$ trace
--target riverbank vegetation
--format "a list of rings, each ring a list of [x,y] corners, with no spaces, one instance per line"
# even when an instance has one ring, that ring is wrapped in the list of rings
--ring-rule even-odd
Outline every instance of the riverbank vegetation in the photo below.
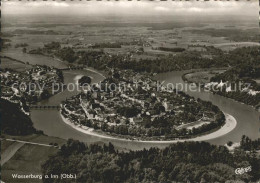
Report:
[[[29,51],[29,53],[35,53],[58,57],[59,58],[70,63],[76,63],[102,70],[107,67],[111,68],[126,69],[131,69],[138,72],[157,72],[155,73],[179,70],[197,68],[204,68],[222,66],[221,63],[218,63],[208,58],[204,58],[199,52],[195,51],[187,51],[176,49],[178,48],[172,50],[179,52],[182,52],[174,56],[170,54],[158,57],[152,60],[148,58],[140,59],[134,59],[131,55],[125,54],[109,54],[103,51],[102,49],[97,51],[98,50],[76,51],[69,47],[61,48],[57,50],[52,50],[45,47]]]
[[[183,78],[186,81],[195,83],[210,89],[210,90],[219,95],[229,98],[235,99],[235,100],[255,107],[256,108],[260,107],[260,85],[259,81],[260,77],[260,66],[259,68],[260,60],[260,48],[259,47],[249,48],[249,47],[234,50],[221,59],[229,63],[231,65],[234,67],[229,67],[225,72],[218,72],[218,69],[210,71],[202,71],[189,73],[184,75]]]
[[[236,59],[238,64],[232,68],[223,73],[217,75],[211,78],[211,82],[224,82],[231,83],[231,91],[225,86],[215,92],[218,94],[230,98],[234,99],[238,101],[255,107],[260,106],[260,83],[256,81],[260,80],[260,49],[250,49],[248,48],[243,50],[242,54],[237,52],[238,51],[234,51],[234,55],[236,54],[241,56],[241,58],[237,57]],[[237,87],[240,86],[240,88]]]
[[[43,174],[62,174],[60,173],[76,174],[77,182],[105,182],[109,183],[134,182],[241,182],[255,182],[260,179],[260,159],[252,152],[247,152],[240,148],[237,149],[231,154],[225,146],[217,146],[204,142],[186,142],[173,144],[166,148],[162,149],[154,148],[146,149],[138,151],[120,152],[115,149],[112,144],[100,146],[95,144],[88,146],[83,143],[69,139],[66,145],[62,146],[58,153],[50,158],[43,164],[42,168]],[[236,174],[234,169],[239,168],[247,167],[251,166],[252,171],[241,174]],[[59,179],[44,179],[43,183],[62,182],[67,182]]]
[[[20,135],[29,135],[35,133],[43,133],[41,132],[36,130],[33,126],[33,124],[29,116],[24,114],[21,110],[19,104],[12,103],[6,100],[2,99],[0,99],[1,111],[1,132],[2,134],[15,135],[19,136]]]
[[[95,44],[90,46],[90,48],[96,49],[99,48],[97,49],[106,48],[121,48],[121,44],[123,44],[118,42],[113,43],[107,42],[109,43],[97,43]]]
[[[174,48],[160,47],[156,48],[153,49],[157,50],[165,51],[172,52],[182,52],[186,50],[185,48],[176,47]]]
[[[15,45],[15,48],[23,47],[27,47],[30,46],[26,43],[20,43],[19,45],[19,43]]]
[[[225,97],[230,98],[235,100],[255,107],[256,108],[260,106],[259,104],[260,98],[260,87],[259,83],[256,82],[256,80],[249,78],[242,78],[234,80],[229,80],[225,78],[231,78],[236,77],[236,76],[232,74],[231,75],[229,71],[222,73],[224,74],[217,74],[217,72],[208,71],[204,71],[202,72],[197,72],[186,74],[183,77],[184,80],[188,82],[195,83],[201,87],[206,87],[206,88],[211,90],[214,94],[217,94]],[[230,70],[234,70],[236,69],[232,69]],[[216,74],[211,74],[214,73]]]
[[[260,138],[255,140],[252,140],[248,137],[244,135],[243,135],[241,140],[240,145],[243,150],[250,151],[260,151]]]

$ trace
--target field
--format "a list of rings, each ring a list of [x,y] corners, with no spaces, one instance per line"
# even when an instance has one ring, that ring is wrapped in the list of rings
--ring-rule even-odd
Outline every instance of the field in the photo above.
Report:
[[[222,50],[227,51],[244,46],[251,46],[259,44],[248,37],[248,40],[240,40],[239,34],[244,31],[250,31],[254,36],[258,35],[256,31],[255,24],[242,25],[238,23],[221,23],[217,22],[212,24],[206,23],[201,24],[192,22],[186,24],[182,24],[177,22],[137,23],[132,23],[130,19],[125,22],[98,22],[93,23],[93,21],[78,19],[79,23],[69,20],[65,23],[61,24],[58,19],[52,22],[47,24],[40,21],[35,21],[32,17],[31,21],[19,19],[20,24],[7,23],[3,22],[3,32],[4,38],[10,40],[11,46],[9,50],[14,48],[18,44],[28,43],[27,51],[34,49],[41,48],[47,43],[54,41],[61,43],[62,47],[72,47],[77,51],[90,49],[91,45],[102,43],[112,43],[119,42],[123,46],[120,48],[102,48],[106,53],[113,54],[131,54],[131,58],[134,58],[138,60],[147,58],[156,59],[162,55],[179,54],[174,52],[158,50],[157,47],[171,48],[183,48],[189,51],[197,51],[207,55],[207,52],[203,46],[213,46]],[[137,50],[142,47],[145,52],[137,53]],[[16,48],[16,49],[22,52],[22,47]],[[19,55],[19,57],[27,57],[23,56]],[[238,38],[235,40],[232,38]]]
[[[27,144],[22,147],[16,153],[2,168],[2,177],[4,177],[3,181],[8,182],[20,182],[28,183],[32,182],[35,183],[42,182],[41,180],[37,179],[14,179],[12,178],[12,174],[40,174],[41,176],[41,165],[44,161],[48,159],[49,156],[55,154],[58,150],[52,147],[52,148],[40,146],[30,145],[28,145]]]
[[[24,71],[32,68],[32,66],[27,64],[25,64],[21,62],[15,61],[8,58],[1,58],[1,67],[2,69],[7,68],[9,68],[15,70],[19,72],[23,72]]]
[[[46,160],[47,160],[50,155],[57,154],[58,148],[53,147],[49,147],[37,145],[28,144],[24,144],[14,155],[13,157],[2,166],[1,176],[2,176],[4,182],[14,182],[14,179],[12,178],[12,174],[41,174],[41,164]],[[5,136],[5,138],[10,138],[39,143],[47,144],[52,143],[56,143],[60,146],[67,141],[61,139],[47,136],[43,135],[37,135],[33,135],[25,136],[14,137],[16,136]],[[15,182],[32,183],[37,183],[42,181],[38,179],[15,179]],[[4,140],[1,144],[2,153],[11,145],[19,142],[11,142]]]
[[[2,142],[1,140],[1,151],[3,151],[8,148],[8,147],[14,143],[13,141],[7,141],[3,140]]]

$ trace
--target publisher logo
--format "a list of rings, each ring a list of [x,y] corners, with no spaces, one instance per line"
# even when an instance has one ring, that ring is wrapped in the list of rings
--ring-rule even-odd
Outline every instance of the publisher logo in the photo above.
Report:
[[[252,170],[251,166],[247,166],[249,167],[241,168],[237,168],[235,171],[235,172],[237,175],[241,175],[245,173],[250,172]]]

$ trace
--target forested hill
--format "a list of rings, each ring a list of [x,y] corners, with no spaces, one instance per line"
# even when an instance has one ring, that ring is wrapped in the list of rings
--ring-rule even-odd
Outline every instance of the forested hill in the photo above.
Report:
[[[33,124],[29,116],[28,116],[22,112],[18,104],[15,104],[3,99],[0,99],[0,103],[1,109],[0,107],[0,112],[1,118],[0,116],[1,124],[1,132],[2,134],[15,135],[27,135],[39,132],[33,127]]]
[[[211,81],[215,81],[218,82],[222,80],[223,82],[230,81],[237,81],[241,79],[247,79],[245,80],[252,79],[256,79],[260,78],[260,65],[258,66],[253,66],[244,64],[240,64],[240,65],[233,67],[235,68],[230,69],[225,72],[215,76],[216,77],[211,78]]]
[[[78,141],[75,141],[70,139],[55,156],[53,156],[42,165],[43,174],[59,174],[61,173],[76,174],[77,178],[75,182],[79,183],[94,182],[120,183],[127,182],[131,183],[140,182],[189,182],[196,183],[228,182],[232,183],[239,182],[255,182],[260,179],[260,159],[253,153],[246,152],[243,148],[236,150],[233,154],[229,152],[225,146],[215,146],[205,142],[189,142],[173,144],[166,148],[161,150],[156,148],[146,149],[140,151],[120,152],[116,151],[112,144],[101,146],[93,144],[88,146]],[[241,174],[236,174],[234,169],[251,166],[252,171]],[[45,179],[44,183],[59,182],[66,183],[72,180],[49,179]],[[242,142],[246,143],[245,138]]]
[[[260,83],[258,82],[260,79],[260,47],[255,47],[251,48],[247,47],[248,48],[242,48],[236,49],[232,51],[222,59],[234,67],[232,67],[226,71],[220,74],[218,74],[210,79],[213,82],[224,82],[231,83],[231,87],[232,91],[227,91],[225,87],[221,88],[216,93],[223,96],[234,99],[240,102],[259,108],[260,106]],[[241,83],[242,89],[235,89],[237,85],[239,87]]]
[[[218,58],[227,63],[231,66],[233,66],[232,68],[223,73],[216,76],[211,79],[213,81],[221,81],[219,80],[226,81],[236,81],[240,79],[255,79],[260,78],[260,47],[247,47],[245,48],[239,48],[234,50],[230,52],[226,55],[222,55],[222,56]]]

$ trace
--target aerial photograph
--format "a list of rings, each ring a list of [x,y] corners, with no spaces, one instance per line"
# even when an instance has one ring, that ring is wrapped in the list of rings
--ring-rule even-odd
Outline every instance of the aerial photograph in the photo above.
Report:
[[[1,85],[0,111],[1,127],[1,166],[0,183],[169,183],[260,183],[260,37],[259,0],[223,1],[147,1],[130,1],[126,0],[114,1],[23,1],[7,0],[1,2],[1,65],[0,69]]]

